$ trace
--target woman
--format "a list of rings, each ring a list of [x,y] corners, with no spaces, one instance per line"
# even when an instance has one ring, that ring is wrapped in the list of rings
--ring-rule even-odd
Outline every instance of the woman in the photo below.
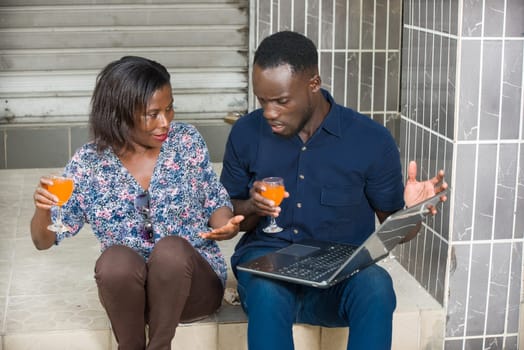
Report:
[[[74,179],[73,195],[63,207],[63,221],[69,227],[68,231],[55,233],[46,228],[56,216],[55,206],[58,198],[45,189],[53,180],[47,176],[42,177],[34,195],[36,209],[31,222],[31,235],[37,249],[47,249],[68,237],[74,236],[88,222],[101,244],[102,253],[95,264],[95,277],[101,302],[107,313],[120,349],[146,349],[145,325],[148,325],[148,349],[169,349],[178,323],[194,321],[213,313],[220,306],[226,279],[226,263],[215,241],[204,239],[200,235],[207,231],[231,237],[238,233],[243,216],[234,216],[228,194],[218,180],[211,166],[205,142],[195,128],[186,124],[173,122],[174,114],[170,76],[165,67],[149,59],[128,56],[107,65],[98,76],[91,103],[90,124],[93,140],[79,148],[65,168],[64,175]]]

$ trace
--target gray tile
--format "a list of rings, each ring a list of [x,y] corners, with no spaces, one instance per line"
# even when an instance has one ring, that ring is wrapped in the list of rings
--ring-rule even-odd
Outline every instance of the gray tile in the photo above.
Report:
[[[1,129],[0,127],[0,169],[4,169],[8,166],[6,164],[5,145],[6,138],[5,133],[5,129]]]
[[[361,43],[362,49],[369,50],[373,49],[373,38],[374,28],[373,26],[375,17],[374,6],[375,1],[362,1],[361,22],[361,26],[362,30],[361,35]]]
[[[487,304],[486,306],[489,270],[490,248],[490,244],[473,244],[470,263],[471,267],[469,283],[469,288],[466,331],[466,336],[484,335],[484,328],[487,310]]]
[[[524,144],[520,143],[519,146],[519,152],[520,156],[519,163],[520,167],[518,171],[519,176],[517,186],[517,193],[520,195],[517,197],[516,210],[515,236],[515,238],[522,238],[524,235],[524,196],[522,195],[524,192]]]
[[[412,1],[412,25],[415,26],[420,26],[421,21],[420,20],[420,1]]]
[[[7,131],[7,168],[36,168],[57,167],[64,166],[69,158],[69,150],[68,127],[44,128],[24,128],[12,129]]]
[[[445,136],[451,139],[456,139],[455,133],[455,118],[457,118],[461,115],[455,116],[455,106],[457,102],[455,99],[456,86],[457,52],[457,40],[451,39],[449,42],[449,60],[448,75],[447,79],[448,83],[447,90],[448,93],[447,98],[446,131]]]
[[[492,248],[491,263],[490,267],[491,271],[489,285],[489,291],[486,328],[485,333],[488,334],[501,334],[505,332],[506,311],[507,312],[506,306],[508,295],[508,278],[510,273],[511,245],[510,243],[501,243],[499,244],[493,244]]]
[[[19,267],[15,265],[13,272],[9,295],[12,297],[22,296],[51,295],[67,293],[79,293],[84,294],[97,292],[97,288],[94,276],[94,264],[90,264],[83,261],[79,262],[71,262],[64,263],[63,260],[59,262],[36,265]],[[48,276],[42,279],[41,276]]]
[[[468,296],[468,288],[469,278],[468,278],[470,254],[470,245],[456,245],[452,247],[451,255],[449,277],[449,291],[450,289],[447,311],[446,337],[463,337],[464,335],[465,315]]]
[[[416,91],[415,95],[416,101],[416,107],[417,111],[415,119],[419,124],[424,124],[424,100],[425,88],[424,83],[426,62],[425,49],[427,37],[427,33],[423,32],[419,32],[418,37],[418,46],[413,47],[417,50],[417,58],[416,65],[417,75],[413,77],[416,83]]]
[[[33,295],[27,296],[10,297],[7,305],[6,322],[5,328],[6,332],[11,334],[35,331],[66,330],[83,329],[108,329],[109,323],[106,314],[98,299],[97,293],[82,294],[78,293],[72,294],[42,295],[37,296]]]
[[[445,253],[440,251],[441,245],[441,239],[437,235],[431,234],[431,243],[428,247],[429,261],[429,267],[428,272],[429,278],[427,290],[436,298],[436,292],[438,284],[438,278],[435,277],[438,276],[438,269],[443,267],[439,265],[440,260],[439,258],[441,253]]]
[[[291,30],[292,28],[292,23],[291,25],[293,15],[292,10],[292,4],[291,0],[280,0],[279,3],[279,20],[280,30]]]
[[[71,141],[70,151],[71,156],[78,148],[90,140],[89,131],[88,126],[74,126],[70,128]]]
[[[398,50],[401,46],[402,12],[402,0],[389,0],[389,21],[388,36],[389,34],[388,43],[388,49]]]
[[[497,168],[497,146],[493,144],[479,144],[478,149],[479,155],[478,160],[477,177],[476,179],[477,183],[475,203],[474,229],[475,231],[473,239],[478,240],[492,240],[493,231],[495,194],[495,179]]]
[[[426,35],[425,61],[424,74],[424,80],[423,84],[424,88],[423,117],[423,125],[431,129],[432,119],[433,119],[432,106],[434,98],[433,79],[434,79],[433,75],[434,47],[434,36],[431,32]]]
[[[302,33],[306,32],[305,31],[305,20],[306,14],[305,5],[305,1],[295,1],[294,4],[294,10],[293,14],[294,20],[294,26],[293,30]]]
[[[505,340],[505,343],[504,350],[517,350],[519,349],[518,342],[518,337],[516,336],[506,336],[504,340]]]
[[[418,1],[419,5],[419,26],[422,28],[428,28],[429,30],[428,23],[428,16],[427,1]]]
[[[402,1],[403,19],[403,24],[406,25],[411,25],[412,23],[412,14],[413,16],[412,9],[412,1],[410,0],[406,1]]]
[[[336,28],[346,28],[347,19],[347,5],[348,5],[346,0],[335,0],[335,18]],[[344,50],[346,49],[346,38],[349,34],[344,30],[334,30],[334,34],[335,38],[334,48]]]
[[[485,0],[484,9],[484,31],[483,35],[489,37],[500,37],[503,35],[504,13],[504,2],[497,0]]]
[[[446,289],[446,278],[448,270],[447,271],[448,265],[447,266],[448,258],[448,249],[449,245],[444,241],[440,241],[440,245],[439,266],[437,272],[437,276],[436,289],[434,295],[437,301],[442,305],[444,305],[444,300],[445,296],[447,297],[449,289]]]
[[[424,267],[424,262],[425,254],[424,247],[426,238],[426,234],[425,229],[421,229],[419,233],[416,238],[416,261],[414,273],[414,276],[421,285],[424,285],[423,280]]]
[[[419,234],[424,233],[424,246],[422,247],[423,261],[421,277],[422,285],[426,290],[430,290],[430,281],[435,277],[430,275],[431,271],[432,253],[433,238],[434,234],[426,227],[424,227]]]
[[[466,37],[477,37],[481,36],[482,32],[482,16],[483,0],[471,0],[469,1],[463,2],[462,21],[462,35]]]
[[[207,145],[209,151],[211,162],[220,162],[222,161],[225,148],[225,144],[228,136],[232,126],[226,123],[218,124],[210,123],[212,124],[202,123],[193,123],[196,127],[203,137]]]
[[[385,96],[384,96],[386,85],[385,87],[386,75],[386,58],[385,53],[381,52],[376,52],[374,55],[374,72],[373,76],[374,80],[373,87],[373,111],[385,111]]]
[[[503,139],[518,139],[519,135],[519,126],[522,119],[520,107],[522,103],[521,98],[521,92],[523,87],[522,74],[524,61],[523,52],[524,41],[514,41],[506,40],[504,44],[503,83],[501,115],[504,117],[501,120],[501,130],[500,137]]]
[[[444,350],[463,350],[464,339],[454,339],[452,340],[446,340],[444,344]]]
[[[273,2],[273,6],[272,4],[273,9],[272,11],[273,15],[273,19],[271,23],[271,28],[272,32],[277,32],[279,29],[279,19],[278,2]]]
[[[385,116],[385,120],[384,124],[388,130],[389,130],[396,142],[399,147],[400,137],[400,114],[396,113],[386,113]]]
[[[320,22],[321,38],[320,45],[318,46],[320,49],[331,50],[333,49],[333,43],[335,32],[334,28],[333,13],[333,1],[322,1],[320,7],[321,5],[321,18]]]
[[[516,193],[517,170],[518,158],[518,144],[501,144],[499,147],[499,163],[497,171],[496,203],[494,237],[496,239],[511,239],[513,236],[514,222],[514,209]]]
[[[374,29],[375,31],[374,41],[375,39],[374,48],[376,50],[382,50],[386,49],[386,41],[389,30],[386,26],[388,23],[387,19],[389,14],[388,13],[387,2],[390,0],[375,0],[375,16],[376,20]]]
[[[475,338],[471,339],[466,339],[465,342],[465,349],[467,350],[486,349],[483,345],[483,338]]]
[[[320,52],[319,58],[321,63],[320,68],[320,73],[322,80],[322,86],[331,92],[333,88],[331,88],[333,81],[332,64],[332,60],[333,52]]]
[[[477,41],[462,41],[462,48],[461,67],[467,67],[468,69],[461,69],[460,84],[461,88],[459,100],[459,107],[458,140],[476,140],[478,131],[478,109],[479,93],[478,88],[480,84],[479,75],[480,77],[480,43]]]
[[[442,0],[441,3],[441,29],[436,29],[445,33],[450,33],[450,9],[451,3],[450,5],[450,0]]]
[[[399,84],[400,80],[399,71],[400,57],[398,52],[389,52],[387,58],[387,70],[386,75],[387,81],[386,92],[386,111],[394,111],[398,110],[399,104]]]
[[[453,116],[448,116],[448,112],[447,105],[449,103],[448,98],[448,80],[449,60],[448,56],[449,52],[449,39],[443,36],[440,40],[441,44],[439,54],[439,59],[438,64],[440,68],[439,73],[440,71],[439,83],[438,87],[439,91],[439,109],[438,116],[439,114],[438,132],[443,135],[446,135],[446,124],[448,121],[451,122]]]
[[[334,61],[333,84],[333,96],[336,101],[341,104],[345,104],[345,90],[346,64],[345,53],[334,52]]]
[[[450,33],[456,35],[458,34],[459,11],[459,0],[450,0]]]
[[[506,0],[506,20],[505,37],[521,37],[524,33],[524,21],[522,20],[524,13],[524,2],[521,0]]]
[[[521,280],[523,265],[522,267],[523,244],[520,242],[513,242],[511,249],[511,262],[509,274],[509,292],[507,312],[507,326],[506,333],[519,333],[519,314],[521,305],[521,297],[520,292],[522,289],[522,278]]]
[[[241,306],[235,306],[224,302],[219,311],[217,315],[217,321],[221,323],[234,323],[247,322],[247,317],[243,310],[242,310]]]
[[[441,99],[443,99],[445,105],[445,94],[442,90],[441,71],[442,67],[441,58],[441,49],[442,37],[438,35],[433,35],[433,56],[432,76],[431,93],[432,91],[431,100],[431,122],[430,127],[432,130],[439,131],[441,130],[440,123],[445,121],[444,115],[441,115],[441,108],[442,104]]]
[[[5,312],[6,298],[2,296],[0,296],[0,334],[4,335],[5,333],[5,322],[4,324],[5,316]],[[2,349],[2,347],[1,342],[0,343],[0,349]]]
[[[362,52],[361,55],[360,84],[359,88],[360,92],[360,111],[371,111],[372,85],[372,79],[373,65],[372,67],[373,59],[373,53],[367,52]]]
[[[502,41],[485,40],[483,48],[482,87],[480,105],[479,132],[479,138],[482,140],[494,140],[498,139],[500,112],[500,100],[502,45]]]
[[[356,110],[358,107],[358,94],[357,92],[359,88],[359,58],[360,54],[356,53],[350,52],[347,57],[347,73],[346,71],[347,78],[347,82],[346,99],[347,103],[346,105]]]
[[[350,0],[348,9],[349,13],[348,36],[348,49],[359,49],[359,42],[361,34],[360,29],[360,19],[362,10],[361,5],[361,0]]]
[[[319,12],[319,1],[308,1],[307,12],[307,20],[306,18],[307,26],[307,33],[304,33],[316,44],[317,48],[320,47],[318,42],[318,38],[320,30],[319,25],[319,20],[318,16]]]

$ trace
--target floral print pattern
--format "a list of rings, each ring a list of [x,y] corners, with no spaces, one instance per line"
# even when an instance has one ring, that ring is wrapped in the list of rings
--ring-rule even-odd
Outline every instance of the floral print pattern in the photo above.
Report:
[[[217,209],[224,206],[232,208],[228,194],[218,179],[211,165],[205,141],[195,128],[189,124],[172,122],[167,140],[163,144],[152,176],[149,188],[145,190],[128,171],[110,148],[98,154],[95,143],[90,142],[79,148],[65,168],[64,174],[74,179],[75,185],[72,197],[63,207],[63,222],[71,228],[69,232],[57,234],[56,245],[65,238],[76,235],[86,222],[90,224],[93,231],[100,242],[102,251],[115,244],[128,246],[136,251],[147,260],[156,242],[165,236],[176,235],[187,239],[209,263],[224,284],[226,279],[226,265],[225,260],[215,241],[201,238],[198,233],[209,231],[208,221],[212,213]],[[143,234],[144,226],[144,218],[135,206],[135,198],[148,190],[150,197],[150,214],[153,227],[153,240],[148,241]],[[56,216],[55,209],[52,217]]]

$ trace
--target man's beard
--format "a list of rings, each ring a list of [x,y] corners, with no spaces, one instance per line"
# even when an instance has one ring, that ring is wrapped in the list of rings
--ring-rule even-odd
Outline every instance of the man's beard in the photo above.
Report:
[[[309,107],[305,109],[303,115],[304,116],[301,121],[299,125],[291,132],[282,136],[286,138],[290,138],[295,136],[296,135],[298,136],[300,132],[304,129],[305,125],[311,120],[312,116],[312,110],[310,105],[307,106]]]

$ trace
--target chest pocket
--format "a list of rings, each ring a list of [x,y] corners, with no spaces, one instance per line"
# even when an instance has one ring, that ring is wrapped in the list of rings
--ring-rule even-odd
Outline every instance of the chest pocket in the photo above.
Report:
[[[363,195],[363,189],[358,187],[336,187],[338,188],[328,187],[330,188],[323,187],[321,190],[321,204],[327,206],[347,206],[356,205],[360,203],[362,199]]]

